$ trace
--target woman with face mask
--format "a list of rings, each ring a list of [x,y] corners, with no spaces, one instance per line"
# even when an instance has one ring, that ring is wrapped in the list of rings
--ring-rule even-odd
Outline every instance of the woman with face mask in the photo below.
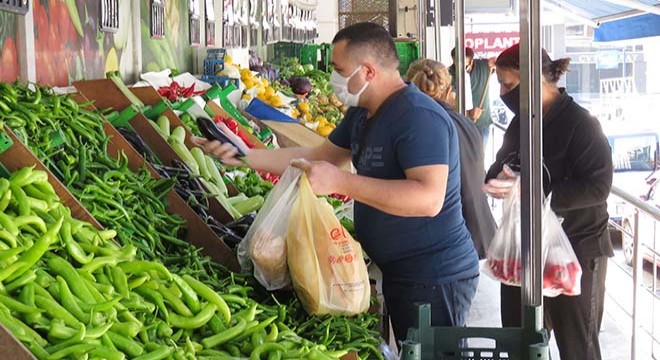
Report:
[[[560,296],[553,298],[544,298],[544,323],[549,333],[554,332],[562,360],[582,360],[601,359],[598,337],[603,313],[607,258],[613,256],[612,246],[607,227],[609,218],[606,201],[611,188],[613,171],[610,148],[599,122],[569,96],[563,88],[557,88],[557,82],[568,69],[569,59],[552,60],[543,49],[542,56],[542,86],[544,189],[545,195],[552,193],[551,207],[559,216],[564,218],[562,225],[580,262],[583,272],[581,280],[581,294],[577,296]],[[520,167],[520,80],[519,45],[514,45],[499,56],[496,62],[496,72],[501,88],[500,95],[503,101],[515,115],[504,136],[503,144],[487,174],[484,190],[494,198],[504,198],[510,193]],[[521,288],[501,285],[501,309],[502,325],[506,327],[521,326]]]
[[[484,259],[486,250],[495,233],[496,226],[486,196],[481,190],[484,174],[484,152],[481,134],[479,129],[473,120],[456,112],[451,104],[455,102],[456,95],[452,87],[452,78],[448,70],[442,63],[428,59],[421,59],[412,63],[405,76],[421,90],[439,103],[447,112],[453,121],[459,138],[460,150],[461,200],[463,217],[480,259]]]

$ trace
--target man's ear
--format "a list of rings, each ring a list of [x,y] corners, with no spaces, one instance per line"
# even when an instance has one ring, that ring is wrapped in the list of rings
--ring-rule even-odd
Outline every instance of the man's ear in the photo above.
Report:
[[[366,70],[366,74],[365,77],[366,81],[372,81],[376,76],[379,72],[380,69],[378,67],[374,62],[369,61],[365,61],[363,64],[363,68],[367,69]]]

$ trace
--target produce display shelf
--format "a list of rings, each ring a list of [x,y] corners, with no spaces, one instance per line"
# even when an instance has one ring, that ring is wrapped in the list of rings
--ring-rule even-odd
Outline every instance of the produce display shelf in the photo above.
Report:
[[[13,172],[25,167],[29,167],[33,166],[37,170],[45,171],[48,175],[48,181],[53,187],[57,195],[61,200],[64,205],[71,209],[71,215],[76,219],[90,223],[99,229],[103,228],[92,216],[86,209],[39,159],[32,151],[19,140],[9,127],[5,126],[4,129],[0,127],[0,135],[7,139],[11,144],[4,152],[0,153],[0,164],[3,169]],[[0,348],[2,351],[3,358],[18,360],[31,360],[35,359],[31,352],[0,323]]]
[[[203,249],[203,253],[209,256],[215,261],[233,270],[238,270],[239,266],[233,251],[224,243],[184,200],[172,189],[166,198],[169,204],[167,211],[172,214],[177,214],[186,220],[188,231],[187,241],[194,245]],[[121,105],[129,106],[130,102],[122,93],[107,80],[96,80],[84,82],[78,82],[74,84],[83,95],[77,100],[82,103],[87,101],[86,93],[98,97],[94,99],[94,105],[104,108],[122,108]],[[109,155],[118,157],[121,152],[125,153],[129,160],[129,168],[134,172],[146,165],[153,177],[160,178],[160,176],[131,145],[110,123],[106,122],[103,129],[110,138],[108,149]],[[160,137],[153,128],[142,115],[138,114],[131,122],[133,128],[149,129],[156,133],[152,138]],[[103,86],[105,91],[98,91],[97,86]],[[158,152],[150,143],[149,145],[154,151]],[[225,210],[214,208],[218,212]],[[173,160],[175,154],[170,154]],[[169,145],[163,140],[165,144]]]

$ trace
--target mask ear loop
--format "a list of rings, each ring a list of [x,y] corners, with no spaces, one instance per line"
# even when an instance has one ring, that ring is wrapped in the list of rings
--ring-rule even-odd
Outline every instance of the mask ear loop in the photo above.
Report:
[[[366,91],[367,87],[369,86],[369,82],[365,82],[365,83],[361,89],[359,90],[357,94],[352,94],[350,95],[358,96],[362,95],[363,92]],[[359,65],[354,71],[347,79],[347,81],[351,81],[350,80],[362,67],[362,65]],[[348,93],[348,88],[347,91]]]

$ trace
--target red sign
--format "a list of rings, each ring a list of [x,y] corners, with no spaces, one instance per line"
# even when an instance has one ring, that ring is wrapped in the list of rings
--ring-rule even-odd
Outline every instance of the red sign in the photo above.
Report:
[[[496,55],[513,45],[519,43],[520,39],[518,32],[480,32],[476,33],[465,33],[465,43],[466,47],[471,47],[475,52],[478,57],[488,57]]]

